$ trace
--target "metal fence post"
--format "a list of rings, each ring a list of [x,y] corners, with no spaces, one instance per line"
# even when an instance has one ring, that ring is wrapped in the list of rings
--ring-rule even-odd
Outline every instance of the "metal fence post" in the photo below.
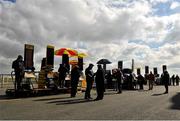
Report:
[[[3,88],[3,74],[1,74],[1,88]]]

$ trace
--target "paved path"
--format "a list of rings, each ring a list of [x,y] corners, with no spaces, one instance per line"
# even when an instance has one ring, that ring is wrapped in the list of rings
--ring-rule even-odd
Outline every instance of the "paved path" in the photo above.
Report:
[[[106,92],[104,100],[98,101],[87,101],[83,99],[85,93],[78,93],[77,98],[69,98],[68,94],[57,95],[40,97],[27,98],[15,99],[6,99],[0,98],[0,119],[22,119],[26,120],[31,119],[50,119],[48,120],[55,119],[84,119],[82,120],[89,119],[89,120],[96,119],[102,120],[109,119],[143,119],[147,120],[152,119],[180,119],[180,87],[175,87],[171,86],[169,90],[170,90],[169,94],[161,94],[165,91],[163,86],[157,86],[151,91],[125,91],[121,94],[117,94],[113,91],[108,91]],[[93,98],[97,97],[94,90],[92,93]]]

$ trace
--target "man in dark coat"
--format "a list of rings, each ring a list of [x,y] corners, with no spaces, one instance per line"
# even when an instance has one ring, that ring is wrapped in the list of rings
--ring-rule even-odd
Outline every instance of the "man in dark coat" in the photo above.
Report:
[[[138,77],[137,77],[140,88],[140,90],[143,90],[144,89],[143,86],[145,79],[141,74],[138,74]]]
[[[64,83],[66,75],[68,71],[68,70],[65,65],[66,64],[60,64],[60,66],[58,70],[59,74],[59,85],[62,89],[64,87]]]
[[[112,88],[113,84],[112,86],[112,77],[113,77],[111,73],[111,71],[107,71],[105,75],[105,79],[107,80],[107,87],[108,89]]]
[[[171,78],[173,85],[174,87],[175,85],[175,79],[176,79],[174,74]]]
[[[98,65],[98,68],[96,74],[95,81],[96,83],[97,97],[95,100],[102,100],[104,96],[105,87],[104,86],[104,81],[105,79],[104,74],[104,70],[103,70],[101,65]]]
[[[149,90],[152,90],[153,88],[153,84],[155,80],[155,77],[153,73],[151,72],[153,71],[151,71],[147,78],[149,81]]]
[[[165,70],[163,73],[161,78],[164,84],[165,88],[165,94],[168,93],[168,89],[169,81],[170,77],[168,71]]]
[[[176,75],[176,86],[179,86],[179,77],[180,76]]]
[[[93,64],[89,64],[88,69],[87,67],[85,71],[86,79],[86,86],[85,99],[91,99],[90,90],[91,92],[93,81],[94,83],[94,74],[92,69],[94,65]]]
[[[117,85],[118,91],[117,89],[118,92],[116,93],[122,93],[122,81],[123,75],[120,69],[116,69],[115,75],[114,75],[117,81]]]
[[[21,89],[21,85],[22,79],[24,75],[24,65],[23,58],[20,54],[17,59],[14,61],[13,60],[12,67],[14,69],[15,73],[15,91],[19,91]]]
[[[135,89],[134,88],[133,82],[134,82],[133,74],[131,72],[130,75],[128,77],[129,86],[127,87],[131,90]]]
[[[75,97],[77,92],[77,88],[79,80],[79,78],[81,73],[78,66],[77,65],[73,67],[71,71],[71,97]]]

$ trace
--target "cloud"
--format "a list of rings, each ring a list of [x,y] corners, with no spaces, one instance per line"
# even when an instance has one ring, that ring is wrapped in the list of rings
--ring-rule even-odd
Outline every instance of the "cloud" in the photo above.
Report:
[[[174,3],[173,1],[170,7],[170,9],[177,9],[175,8],[180,7],[180,3],[175,1]]]
[[[167,0],[149,0],[151,4],[155,5],[161,3],[167,3],[169,1]]]
[[[76,49],[83,52],[87,52],[89,56],[85,60],[88,64],[89,62],[96,63],[101,58],[109,58],[113,63],[112,65],[108,65],[108,68],[113,68],[117,66],[117,60],[123,60],[126,67],[131,67],[131,59],[134,58],[137,66],[143,67],[146,63],[153,67],[156,66],[160,67],[161,64],[169,64],[178,63],[174,61],[175,57],[179,57],[177,52],[179,49],[179,38],[180,40],[179,31],[179,13],[161,17],[154,14],[154,10],[153,5],[167,2],[167,0],[151,0],[145,1],[133,0],[98,0],[100,1],[94,0],[45,0],[41,1],[33,0],[29,1],[17,0],[16,4],[8,6],[0,4],[0,51],[1,59],[0,68],[3,68],[0,73],[10,72],[12,60],[14,60],[19,54],[23,55],[24,45],[27,43],[35,45],[35,65],[37,69],[39,69],[42,58],[46,56],[46,46],[49,44],[54,45],[56,49],[63,47],[68,47]],[[55,69],[57,69],[58,65],[61,61],[61,57],[55,57]],[[141,43],[127,43],[131,40],[139,40]],[[175,42],[178,46],[173,49]],[[157,43],[158,46],[152,47]]]

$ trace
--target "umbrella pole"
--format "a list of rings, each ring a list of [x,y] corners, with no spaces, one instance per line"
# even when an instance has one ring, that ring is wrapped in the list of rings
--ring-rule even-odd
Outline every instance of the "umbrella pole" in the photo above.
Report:
[[[65,64],[66,68],[68,68],[68,72],[70,69],[69,62],[69,58],[68,54],[63,54],[62,57],[62,64]]]
[[[78,65],[81,71],[83,71],[83,58],[79,57],[78,58]]]
[[[62,57],[62,64],[69,64],[69,58],[68,54],[63,54]]]
[[[103,68],[106,73],[106,64],[103,64]]]

